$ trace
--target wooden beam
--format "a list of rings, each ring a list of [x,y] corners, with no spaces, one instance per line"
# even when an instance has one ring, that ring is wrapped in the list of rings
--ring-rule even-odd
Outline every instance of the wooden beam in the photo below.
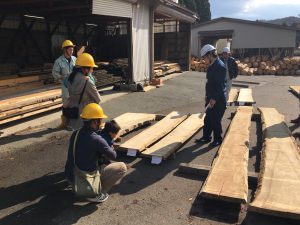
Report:
[[[212,168],[212,166],[207,165],[203,165],[191,163],[180,163],[178,170],[178,172],[186,174],[193,175],[201,177],[207,177],[209,173]],[[253,184],[251,185],[256,186],[258,179],[258,173],[254,172],[249,172],[248,170],[248,184]]]
[[[243,203],[247,203],[248,191],[248,184],[247,180],[248,172],[249,144],[251,117],[253,108],[249,106],[245,106],[241,107],[238,107],[237,112],[231,123],[225,138],[222,143],[217,155],[212,164],[212,168],[200,192],[201,196],[210,198],[214,198],[232,202]]]
[[[251,202],[249,210],[265,214],[268,214],[276,216],[296,219],[300,219],[300,158],[299,147],[292,135],[284,119],[283,115],[273,108],[259,108],[262,119],[264,142],[261,159],[261,169],[259,177],[258,185],[253,202]]]
[[[151,163],[156,164],[160,164],[162,160],[162,159],[166,159],[168,157],[177,150],[197,132],[203,127],[204,123],[204,116],[201,117],[200,114],[193,114],[190,116],[184,121],[179,125],[170,133],[161,140],[154,145],[142,152],[142,156],[151,157],[152,159]]]
[[[141,152],[144,150],[149,146],[170,132],[177,126],[187,118],[187,115],[181,115],[177,112],[173,112],[169,114],[163,119],[158,122],[127,141],[121,145],[119,149],[117,150],[127,151],[127,155],[130,156],[136,156],[137,152]]]

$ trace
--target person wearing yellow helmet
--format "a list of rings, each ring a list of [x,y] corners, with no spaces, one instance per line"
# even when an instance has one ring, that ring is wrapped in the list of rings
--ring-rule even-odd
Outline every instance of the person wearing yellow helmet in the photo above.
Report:
[[[96,87],[94,81],[90,78],[92,71],[93,73],[93,68],[97,67],[92,56],[87,53],[83,53],[78,56],[73,71],[69,76],[66,81],[66,85],[68,88],[69,93],[69,97],[63,105],[64,108],[74,108],[74,107],[78,108],[78,115],[82,112],[83,107],[90,103],[95,103],[99,105],[101,100],[100,99],[100,95]],[[76,130],[82,126],[82,120],[79,116],[76,118],[71,118],[66,115],[68,117],[67,124],[68,129],[72,129]]]
[[[55,80],[61,83],[62,93],[62,100],[64,104],[69,96],[69,95],[67,87],[65,86],[63,82],[65,78],[69,76],[73,70],[74,66],[75,66],[76,58],[73,54],[75,45],[69,40],[65,40],[62,44],[61,48],[62,48],[63,53],[55,62],[52,70],[52,74]],[[58,128],[65,128],[66,124],[66,119],[63,115],[61,118],[61,123]]]
[[[65,175],[67,179],[72,185],[75,195],[79,197],[83,197],[92,202],[101,203],[107,200],[109,196],[107,193],[115,184],[119,180],[125,175],[127,168],[123,162],[113,162],[108,164],[104,161],[99,161],[99,159],[107,158],[108,159],[115,160],[118,155],[111,144],[99,134],[99,127],[103,119],[108,117],[104,113],[102,107],[95,103],[90,103],[84,107],[80,116],[84,120],[84,125],[79,130],[74,131],[70,139],[67,159],[65,167]],[[108,129],[113,132],[120,129],[117,124],[113,124],[115,129]]]

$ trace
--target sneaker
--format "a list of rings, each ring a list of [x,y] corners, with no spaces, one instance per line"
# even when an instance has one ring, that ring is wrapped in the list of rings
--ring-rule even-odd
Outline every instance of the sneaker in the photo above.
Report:
[[[211,145],[211,146],[216,147],[220,145],[221,145],[222,141],[222,140],[218,141],[213,141]]]
[[[87,198],[88,201],[96,203],[102,203],[104,202],[109,198],[109,194],[105,193],[101,193],[101,194],[93,198]]]
[[[203,144],[211,142],[211,138],[201,137],[203,138],[197,139],[196,138],[196,142],[199,143],[203,143]]]

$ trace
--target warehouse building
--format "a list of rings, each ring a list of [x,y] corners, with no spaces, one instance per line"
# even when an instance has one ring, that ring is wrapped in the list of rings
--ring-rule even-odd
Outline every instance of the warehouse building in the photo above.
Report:
[[[183,68],[188,69],[191,43],[191,25],[197,18],[194,12],[190,11],[171,0],[62,0],[53,0],[49,1],[41,0],[12,0],[0,2],[0,57],[0,75],[10,75],[30,73],[35,67],[44,69],[61,54],[60,46],[63,40],[70,39],[77,45],[76,51],[82,46],[87,46],[86,51],[92,54],[97,62],[109,62],[117,59],[127,65],[126,69],[122,69],[121,73],[125,76],[125,80],[129,83],[145,82],[149,80],[153,74],[154,60],[168,60],[180,63]],[[166,25],[173,28],[169,30],[165,29]]]
[[[269,54],[273,56],[276,55],[292,55],[296,45],[296,29],[289,27],[267,23],[261,22],[221,17],[207,22],[192,26],[192,54],[196,56],[200,56],[200,52],[201,46],[208,43],[211,44],[216,45],[219,39],[227,40],[227,45],[231,45],[230,46],[236,56],[242,58],[245,56],[252,55]]]

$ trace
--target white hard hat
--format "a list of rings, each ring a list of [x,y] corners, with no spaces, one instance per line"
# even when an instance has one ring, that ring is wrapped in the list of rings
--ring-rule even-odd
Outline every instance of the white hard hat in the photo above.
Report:
[[[201,53],[201,57],[205,56],[205,55],[209,52],[217,49],[213,46],[209,44],[207,44],[203,46],[200,52]]]
[[[230,53],[230,48],[228,47],[224,47],[222,51],[222,53]]]

